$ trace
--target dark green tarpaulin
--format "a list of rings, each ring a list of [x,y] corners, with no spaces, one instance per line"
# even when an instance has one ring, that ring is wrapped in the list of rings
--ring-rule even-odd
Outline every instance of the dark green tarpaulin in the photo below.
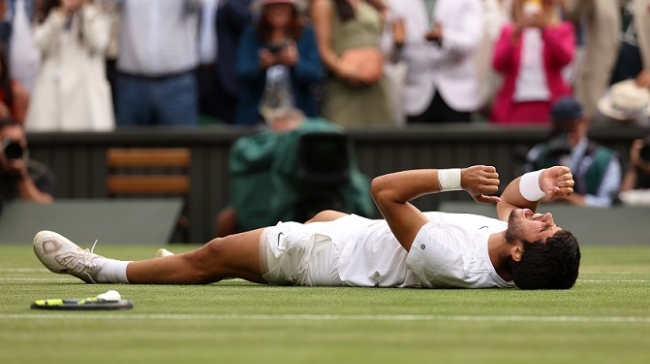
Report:
[[[338,126],[320,119],[310,119],[295,130],[283,133],[265,131],[241,138],[233,145],[229,158],[229,169],[231,176],[231,204],[237,212],[238,229],[249,230],[266,226],[274,225],[279,221],[296,221],[296,206],[302,202],[326,192],[314,186],[307,189],[300,185],[296,176],[296,165],[299,141],[301,135],[314,132],[324,132],[341,133],[342,131]],[[374,206],[370,193],[370,179],[359,171],[353,152],[351,149],[350,182],[337,189],[343,200],[345,212],[353,213],[368,217],[373,216]]]

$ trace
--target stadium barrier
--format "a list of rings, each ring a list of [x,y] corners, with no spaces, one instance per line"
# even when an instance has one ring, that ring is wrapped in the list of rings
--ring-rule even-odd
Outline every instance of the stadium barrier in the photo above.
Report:
[[[102,244],[128,244],[159,245],[170,240],[173,231],[182,209],[183,202],[181,198],[151,199],[110,199],[97,198],[93,199],[58,199],[52,204],[41,204],[18,201],[6,204],[0,217],[0,243],[21,243],[30,241],[39,230],[50,230],[58,232],[85,247],[90,248],[96,239]]]
[[[214,231],[214,216],[229,203],[230,189],[228,171],[228,152],[236,139],[251,132],[250,130],[224,126],[206,126],[198,128],[136,128],[122,129],[109,133],[32,133],[28,135],[31,157],[49,165],[57,176],[55,198],[60,199],[102,199],[108,197],[106,181],[108,170],[106,163],[106,150],[113,147],[165,148],[174,147],[190,148],[192,157],[189,173],[192,187],[186,207],[189,220],[189,242],[205,242],[212,238]],[[406,169],[423,168],[445,168],[483,164],[496,166],[504,183],[522,172],[521,155],[535,144],[545,140],[549,134],[546,127],[501,127],[484,124],[450,124],[433,127],[415,126],[404,129],[350,130],[360,170],[370,177]],[[626,163],[631,140],[644,136],[647,130],[633,127],[593,129],[590,136],[595,140],[619,152],[622,162]],[[463,191],[422,197],[414,203],[423,210],[435,210],[441,201],[465,201],[469,198]]]

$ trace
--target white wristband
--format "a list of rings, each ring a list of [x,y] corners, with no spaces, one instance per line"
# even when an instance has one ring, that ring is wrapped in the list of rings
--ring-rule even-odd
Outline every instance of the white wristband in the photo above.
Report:
[[[458,168],[454,169],[442,169],[438,170],[438,179],[441,191],[447,191],[460,190],[462,189],[461,182],[461,170]]]
[[[521,177],[519,184],[519,190],[523,198],[531,202],[538,201],[545,197],[545,193],[540,187],[539,182],[539,178],[543,170],[540,170],[532,172],[526,173]]]

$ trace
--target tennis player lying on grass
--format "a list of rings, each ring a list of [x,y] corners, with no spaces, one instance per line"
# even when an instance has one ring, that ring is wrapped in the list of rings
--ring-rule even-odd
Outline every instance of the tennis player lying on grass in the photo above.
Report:
[[[323,211],[306,223],[281,222],[274,226],[212,240],[200,248],[187,253],[131,262],[108,259],[81,248],[57,233],[42,230],[34,237],[34,249],[37,256],[48,269],[56,273],[68,273],[89,283],[206,284],[229,278],[241,278],[254,282],[274,285],[468,288],[511,287],[515,285],[523,289],[569,289],[577,280],[580,257],[579,245],[573,234],[556,226],[550,213],[534,214],[540,199],[571,195],[574,182],[570,168],[558,166],[526,174],[510,182],[500,198],[490,195],[498,192],[499,176],[494,167],[480,165],[462,169],[442,169],[412,170],[376,177],[372,183],[372,194],[385,220],[374,220],[334,211]],[[466,191],[479,203],[496,203],[499,220],[477,215],[419,211],[409,201],[425,194],[462,189]]]

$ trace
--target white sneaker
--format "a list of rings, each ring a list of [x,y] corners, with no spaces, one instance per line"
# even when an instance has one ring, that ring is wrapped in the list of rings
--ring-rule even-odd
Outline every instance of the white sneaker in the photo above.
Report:
[[[168,250],[163,248],[161,248],[157,251],[156,256],[157,257],[162,257],[171,256],[175,255],[175,254]]]
[[[93,253],[95,245],[90,249],[83,249],[61,235],[51,231],[41,231],[35,235],[33,243],[35,254],[44,265],[52,272],[62,274],[66,273],[74,276],[88,283],[97,283],[94,277],[103,267],[96,264],[95,259],[104,257]]]

